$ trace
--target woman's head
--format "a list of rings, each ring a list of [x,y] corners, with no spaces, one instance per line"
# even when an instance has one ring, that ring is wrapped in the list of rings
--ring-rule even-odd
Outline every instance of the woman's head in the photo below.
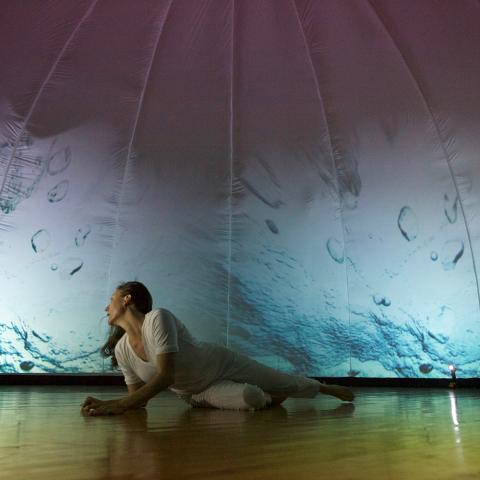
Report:
[[[132,309],[144,314],[145,314],[152,310],[152,297],[146,286],[139,282],[133,281],[121,283],[112,294],[110,303],[105,309],[107,312],[109,325],[113,325],[117,319],[125,314],[128,309]]]
[[[141,283],[136,281],[120,283],[112,295],[110,303],[105,309],[107,312],[108,322],[111,327],[110,334],[108,339],[101,349],[101,353],[103,357],[107,357],[111,356],[112,366],[116,367],[118,364],[115,354],[115,346],[126,331],[115,322],[124,315],[129,310],[137,311],[143,314],[149,313],[152,309],[152,298],[150,293],[146,287]]]

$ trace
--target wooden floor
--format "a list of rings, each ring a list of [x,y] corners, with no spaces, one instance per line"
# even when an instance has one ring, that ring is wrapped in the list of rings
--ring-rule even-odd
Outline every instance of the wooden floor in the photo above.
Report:
[[[114,398],[124,392],[118,387],[0,387],[0,476],[1,480],[46,479],[86,480],[105,479],[275,479],[352,479],[405,480],[480,479],[480,390],[402,389],[358,388],[355,406],[324,397],[308,400],[287,400],[284,406],[258,412],[244,412],[192,409],[168,392],[151,401],[147,409],[113,417],[85,417],[80,414],[80,403],[87,394],[103,398]]]

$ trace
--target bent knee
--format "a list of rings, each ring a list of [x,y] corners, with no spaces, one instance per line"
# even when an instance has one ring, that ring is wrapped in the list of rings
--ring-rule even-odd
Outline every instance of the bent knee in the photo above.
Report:
[[[246,404],[251,408],[256,410],[265,408],[267,401],[263,390],[256,386],[255,385],[245,384],[243,392],[243,399]]]

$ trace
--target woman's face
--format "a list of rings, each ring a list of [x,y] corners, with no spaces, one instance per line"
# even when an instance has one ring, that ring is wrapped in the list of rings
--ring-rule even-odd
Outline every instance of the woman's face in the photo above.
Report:
[[[112,294],[110,304],[106,306],[105,311],[107,312],[108,320],[108,325],[114,325],[116,320],[125,313],[124,298],[118,290]]]

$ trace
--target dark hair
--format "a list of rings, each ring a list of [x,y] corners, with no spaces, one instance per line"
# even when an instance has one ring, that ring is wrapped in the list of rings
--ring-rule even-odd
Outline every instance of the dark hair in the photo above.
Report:
[[[146,314],[152,310],[152,296],[146,287],[142,283],[135,281],[120,283],[116,289],[122,296],[129,295],[131,296],[132,303],[139,312]],[[109,336],[105,344],[101,347],[100,352],[103,358],[111,357],[111,362],[113,369],[119,365],[115,355],[115,346],[124,334],[125,330],[118,326],[112,326],[110,330]]]

